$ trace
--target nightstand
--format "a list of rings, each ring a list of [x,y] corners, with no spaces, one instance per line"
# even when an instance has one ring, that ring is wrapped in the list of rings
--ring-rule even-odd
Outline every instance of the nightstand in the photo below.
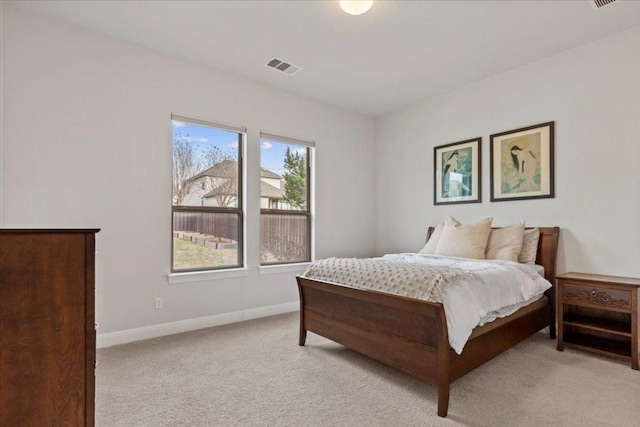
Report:
[[[639,349],[638,342],[640,318],[638,314],[640,303],[640,279],[580,273],[566,273],[557,276],[557,312],[558,326],[557,351],[563,351],[565,344],[589,351],[630,361],[632,369],[639,370]]]

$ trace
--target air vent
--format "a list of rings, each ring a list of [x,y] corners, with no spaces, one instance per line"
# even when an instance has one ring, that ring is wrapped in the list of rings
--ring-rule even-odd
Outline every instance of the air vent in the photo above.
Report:
[[[296,74],[297,72],[301,70],[301,67],[296,66],[286,62],[278,58],[274,57],[268,61],[265,65],[270,68],[283,73],[289,76]]]
[[[588,2],[594,10],[597,10],[601,8],[610,4],[614,3],[616,0],[587,0]]]

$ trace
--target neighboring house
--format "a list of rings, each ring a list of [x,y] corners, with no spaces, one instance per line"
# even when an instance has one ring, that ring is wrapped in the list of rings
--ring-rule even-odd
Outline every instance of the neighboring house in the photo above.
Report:
[[[213,207],[218,206],[237,207],[237,177],[238,161],[225,160],[220,162],[187,180],[192,183],[192,188],[181,204],[187,206],[208,206]],[[260,209],[289,209],[289,204],[284,201],[284,182],[282,176],[261,167],[260,198]]]
[[[290,209],[290,205],[284,200],[284,182],[283,177],[265,168],[261,168],[260,197],[260,209]]]

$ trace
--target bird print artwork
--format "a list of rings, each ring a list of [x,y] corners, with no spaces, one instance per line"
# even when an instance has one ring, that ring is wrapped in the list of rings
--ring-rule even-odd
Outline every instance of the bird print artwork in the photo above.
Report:
[[[459,154],[458,151],[454,151],[449,157],[444,167],[443,175],[448,173],[451,172],[457,172],[458,164],[458,158]]]
[[[465,196],[471,195],[471,168],[472,152],[471,148],[463,148],[447,152],[442,153],[442,198],[447,198]]]

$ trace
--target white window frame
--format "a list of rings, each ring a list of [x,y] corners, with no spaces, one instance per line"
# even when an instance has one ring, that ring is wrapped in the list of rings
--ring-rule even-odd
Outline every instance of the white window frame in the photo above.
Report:
[[[314,177],[315,169],[315,142],[311,140],[307,140],[283,136],[275,133],[260,131],[260,143],[264,140],[268,140],[281,143],[301,146],[307,148],[307,210],[303,213],[308,217],[307,236],[308,244],[307,251],[309,256],[308,260],[302,261],[263,263],[260,255],[260,264],[259,271],[261,275],[266,274],[289,272],[303,272],[306,268],[315,258],[315,181]],[[260,219],[265,214],[286,214],[301,215],[300,211],[276,209],[260,209]],[[260,241],[260,254],[262,251],[262,241]]]
[[[198,125],[233,132],[239,134],[238,163],[238,188],[237,207],[233,208],[207,207],[181,206],[175,206],[171,200],[171,251],[170,272],[167,277],[170,284],[184,283],[218,278],[237,277],[249,275],[246,267],[246,190],[246,178],[245,155],[247,135],[247,127],[234,126],[172,113],[171,122],[175,121]],[[173,226],[174,222],[173,216],[176,211],[205,211],[210,212],[233,213],[238,214],[238,263],[234,265],[193,269],[186,269],[174,270]],[[172,143],[173,147],[173,124],[172,126]]]

